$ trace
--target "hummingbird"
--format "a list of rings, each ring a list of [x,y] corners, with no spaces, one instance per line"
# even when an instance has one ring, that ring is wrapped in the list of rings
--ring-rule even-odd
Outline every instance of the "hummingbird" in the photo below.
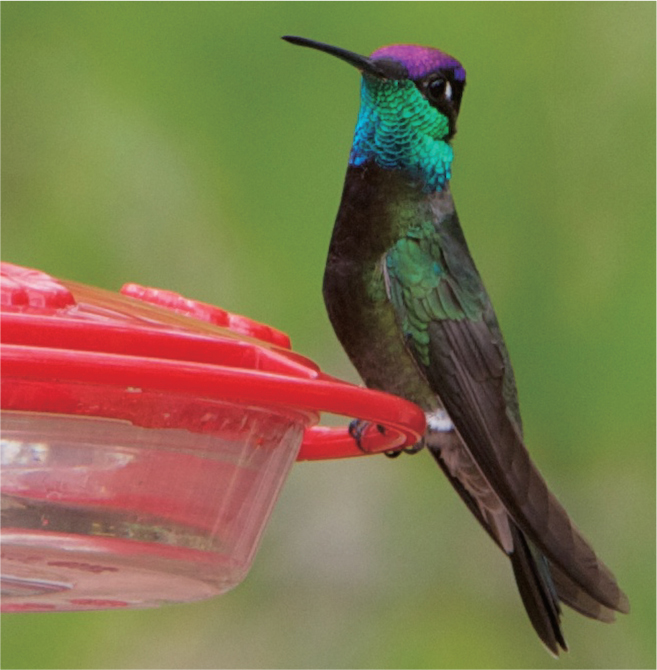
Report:
[[[629,601],[612,574],[568,516],[530,458],[525,444],[514,373],[494,309],[468,248],[450,192],[452,144],[466,81],[466,71],[458,60],[438,49],[406,43],[382,47],[368,56],[300,37],[284,36],[287,42],[330,54],[354,66],[362,73],[360,107],[340,205],[330,243],[323,282],[323,298],[335,333],[367,387],[395,394],[418,404],[425,411],[427,428],[419,448],[426,447],[475,518],[510,560],[520,595],[532,626],[547,649],[555,656],[568,649],[561,625],[562,603],[588,617],[605,622],[614,621],[614,612],[629,613]],[[352,433],[358,441],[366,424],[357,421]]]

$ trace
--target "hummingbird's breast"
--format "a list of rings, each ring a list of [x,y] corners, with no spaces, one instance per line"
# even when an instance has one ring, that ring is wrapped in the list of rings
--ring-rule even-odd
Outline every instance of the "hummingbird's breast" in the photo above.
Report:
[[[420,405],[428,412],[440,407],[440,403],[407,347],[399,319],[389,298],[386,285],[385,256],[406,228],[411,226],[422,203],[421,190],[415,197],[413,189],[400,183],[396,174],[372,164],[361,167],[350,167],[347,174],[342,200],[329,250],[323,285],[323,294],[328,314],[338,338],[353,364],[368,387],[396,394]]]

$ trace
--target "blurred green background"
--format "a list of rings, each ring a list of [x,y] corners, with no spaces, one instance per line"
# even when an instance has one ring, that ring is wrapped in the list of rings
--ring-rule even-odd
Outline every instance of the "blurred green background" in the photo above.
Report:
[[[386,43],[413,42],[441,47],[463,61],[469,78],[455,144],[453,191],[470,246],[492,295],[514,361],[529,446],[550,484],[630,594],[632,613],[609,627],[566,612],[564,629],[572,650],[558,668],[655,667],[655,3],[25,3],[2,3],[3,259],[115,290],[128,281],[166,288],[262,320],[291,334],[295,348],[333,374],[357,381],[325,317],[320,288],[325,255],[337,207],[358,107],[359,79],[354,69],[327,56],[283,43],[282,34],[298,34],[366,53]],[[426,454],[391,461],[382,457],[297,465],[280,498],[250,575],[238,589],[213,601],[146,611],[4,616],[1,661],[6,668],[418,667],[558,667],[539,645],[524,614],[507,561],[479,528]]]

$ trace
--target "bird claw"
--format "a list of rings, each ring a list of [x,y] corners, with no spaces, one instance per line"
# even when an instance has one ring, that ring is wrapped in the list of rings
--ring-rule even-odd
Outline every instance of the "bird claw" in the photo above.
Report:
[[[424,438],[423,438],[415,444],[409,447],[405,447],[401,449],[393,451],[384,452],[388,458],[396,458],[403,453],[411,455],[416,454],[424,448],[425,444]]]
[[[419,452],[425,447],[425,442],[423,438],[413,445],[409,447],[404,448],[402,451],[407,454],[411,455],[415,454]]]
[[[350,436],[353,438],[359,450],[365,453],[371,453],[362,447],[362,438],[372,422],[355,418],[349,425],[348,431]],[[412,454],[417,453],[423,449],[425,445],[423,438],[413,446],[390,451],[382,452],[389,458],[396,458],[403,453]],[[376,423],[376,428],[382,435],[386,435],[386,428],[382,425]]]
[[[371,422],[360,419],[354,419],[349,425],[348,431],[350,436],[353,438],[359,450],[360,450],[364,453],[370,453],[362,447],[362,438],[368,428],[371,424]],[[375,424],[377,429],[382,435],[385,435],[385,427],[379,424]]]

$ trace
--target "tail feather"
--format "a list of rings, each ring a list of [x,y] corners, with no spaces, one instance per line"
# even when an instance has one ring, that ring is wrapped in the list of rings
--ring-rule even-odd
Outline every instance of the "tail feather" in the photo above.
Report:
[[[607,623],[615,621],[613,610],[601,604],[588,594],[577,584],[558,566],[552,563],[533,546],[523,532],[509,519],[513,541],[514,551],[507,553],[511,561],[518,589],[529,618],[538,636],[551,653],[557,657],[560,650],[567,650],[567,645],[560,624],[560,601],[584,616]],[[432,445],[429,437],[427,444],[430,452],[452,485],[471,512],[494,541],[503,549],[500,539],[483,514],[478,504],[457,478],[453,477],[441,456],[441,449],[437,445]],[[459,440],[456,434],[443,433],[440,437],[440,443],[443,448],[452,439]]]
[[[531,623],[537,634],[545,646],[554,656],[558,656],[560,648],[567,651],[567,645],[560,627],[560,617],[559,596],[551,579],[549,567],[545,558],[537,550],[533,552],[523,532],[509,519],[514,548],[509,554],[519,592]],[[437,462],[452,485],[471,512],[496,543],[502,548],[500,540],[482,513],[480,507],[460,481],[451,474],[441,455],[441,450],[428,443],[429,451]],[[440,437],[443,447],[447,441],[459,439],[456,433],[444,433]]]
[[[589,618],[597,620],[606,623],[611,623],[615,621],[615,616],[614,611],[598,602],[576,584],[556,565],[550,564],[551,573],[556,590],[561,601],[577,612]]]
[[[509,556],[511,561],[518,589],[526,611],[534,629],[543,643],[555,657],[559,655],[560,649],[564,651],[568,649],[560,624],[561,610],[559,604],[559,597],[551,577],[547,560],[537,550],[533,549],[522,531],[512,523],[511,528],[514,541],[514,550]]]

